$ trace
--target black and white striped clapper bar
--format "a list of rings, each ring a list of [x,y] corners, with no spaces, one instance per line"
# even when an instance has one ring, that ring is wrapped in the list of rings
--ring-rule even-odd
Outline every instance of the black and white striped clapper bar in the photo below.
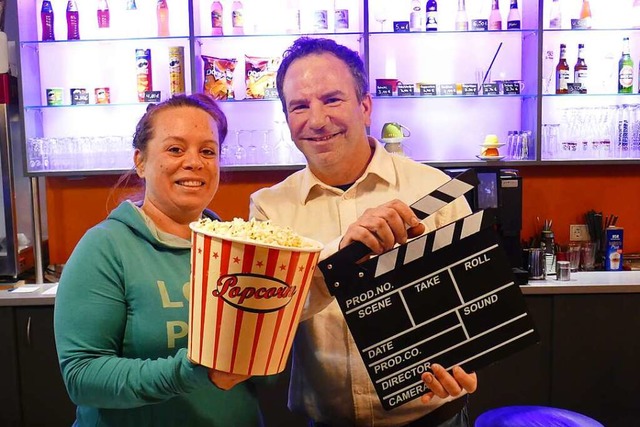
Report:
[[[427,392],[420,375],[429,370],[431,363],[438,363],[448,369],[458,364],[468,372],[477,370],[538,341],[538,335],[519,288],[515,283],[510,265],[493,228],[494,219],[483,211],[479,211],[361,263],[355,263],[371,252],[360,242],[347,246],[319,264],[330,292],[336,297],[383,406],[388,410],[399,406]],[[419,218],[424,219],[478,184],[474,171],[467,170],[411,206]]]

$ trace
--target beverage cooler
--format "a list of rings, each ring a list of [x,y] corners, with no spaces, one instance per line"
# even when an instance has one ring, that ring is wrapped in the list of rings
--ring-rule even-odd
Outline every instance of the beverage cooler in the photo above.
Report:
[[[40,255],[44,252],[46,257],[46,245],[41,244],[46,238],[46,217],[41,217],[34,221],[34,215],[41,216],[37,207],[43,205],[44,198],[40,199],[40,195],[44,195],[44,184],[26,176],[22,159],[24,143],[18,93],[18,68],[16,64],[15,47],[17,36],[17,17],[15,4],[7,4],[2,0],[0,4],[0,75],[0,184],[2,188],[2,197],[0,197],[0,280],[12,281],[18,278],[26,271],[35,267],[34,246]],[[34,236],[40,234],[41,239],[37,243]],[[34,197],[39,199],[34,204]],[[45,224],[43,229],[41,223]]]

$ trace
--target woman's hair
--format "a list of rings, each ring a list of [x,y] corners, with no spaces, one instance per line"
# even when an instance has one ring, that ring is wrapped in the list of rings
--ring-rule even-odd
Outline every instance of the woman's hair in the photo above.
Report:
[[[176,95],[158,104],[150,104],[145,113],[137,123],[132,144],[133,148],[140,150],[144,157],[149,142],[153,137],[155,126],[155,118],[159,112],[173,108],[186,107],[192,107],[200,109],[209,114],[217,124],[218,134],[218,143],[221,145],[227,136],[228,128],[227,120],[225,115],[212,97],[206,94],[199,93],[190,95]],[[135,167],[122,175],[115,184],[110,193],[108,200],[114,200],[114,191],[122,187],[135,187],[130,191],[117,198],[121,200],[127,198],[135,202],[142,201],[144,195],[143,182],[137,175],[135,171]],[[109,205],[106,210],[109,211]]]
[[[355,83],[355,92],[360,103],[368,92],[369,80],[363,62],[358,53],[345,46],[339,44],[331,39],[322,38],[300,37],[283,53],[283,59],[276,74],[276,83],[278,94],[281,100],[283,111],[287,116],[286,102],[283,90],[284,81],[286,73],[291,64],[296,60],[311,55],[317,55],[328,53],[333,55],[345,63],[351,73]]]

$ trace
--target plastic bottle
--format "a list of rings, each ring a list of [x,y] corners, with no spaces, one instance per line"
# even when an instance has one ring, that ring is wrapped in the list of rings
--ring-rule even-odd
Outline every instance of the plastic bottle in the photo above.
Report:
[[[591,27],[592,13],[591,15],[590,5],[588,0],[583,0],[583,1],[580,13],[580,20],[582,21],[581,26],[581,28],[588,29],[592,28]]]
[[[420,0],[412,0],[411,4],[410,23],[410,31],[415,32],[419,32],[424,31],[424,25],[422,8]]]
[[[456,14],[455,25],[455,31],[468,31],[469,27],[469,22],[466,10],[465,0],[458,0],[458,9]]]
[[[166,0],[157,0],[157,28],[159,37],[167,37],[170,35],[169,26],[169,11],[168,6]]]
[[[97,14],[98,28],[110,28],[110,17],[109,6],[107,0],[98,0]]]
[[[66,13],[67,27],[67,40],[76,40],[80,39],[79,28],[79,13],[76,2],[73,0],[69,0],[67,3]]]
[[[243,4],[240,0],[235,0],[232,5],[232,33],[235,35],[244,35],[244,11]]]
[[[219,36],[223,35],[223,7],[220,1],[213,1],[211,5],[211,17],[212,35]]]
[[[42,35],[42,41],[51,41],[55,40],[54,27],[54,13],[52,8],[51,1],[47,0],[42,1],[41,13]]]
[[[561,15],[560,0],[553,0],[550,8],[550,12],[549,29],[561,29]]]

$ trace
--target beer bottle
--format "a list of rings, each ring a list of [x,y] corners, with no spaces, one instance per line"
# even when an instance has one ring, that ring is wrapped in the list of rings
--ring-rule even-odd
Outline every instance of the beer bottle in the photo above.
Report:
[[[556,67],[556,94],[564,94],[568,93],[568,86],[570,70],[569,66],[566,59],[566,45],[561,43],[560,48],[560,58],[558,63]]]
[[[580,43],[578,46],[578,54],[577,61],[574,67],[574,83],[580,83],[580,93],[585,94],[587,93],[587,85],[588,67],[585,61],[584,56],[584,44]]]
[[[623,46],[622,55],[619,61],[619,70],[618,93],[633,93],[633,62],[631,58],[630,51],[629,37],[623,37]]]

